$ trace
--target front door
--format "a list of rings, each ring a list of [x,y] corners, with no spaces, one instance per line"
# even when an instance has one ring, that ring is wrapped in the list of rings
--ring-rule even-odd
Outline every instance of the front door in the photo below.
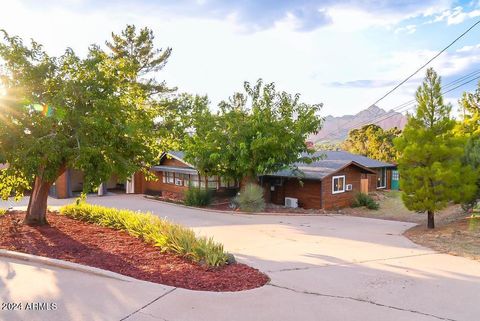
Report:
[[[369,190],[368,191],[369,183],[369,179],[367,178],[362,178],[361,181],[361,193],[368,194]]]
[[[391,187],[392,190],[399,190],[399,175],[398,170],[392,170],[392,174]]]

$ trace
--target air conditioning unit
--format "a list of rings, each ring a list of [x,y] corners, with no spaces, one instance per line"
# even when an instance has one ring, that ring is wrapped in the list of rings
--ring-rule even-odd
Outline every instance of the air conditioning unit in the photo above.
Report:
[[[285,207],[294,208],[298,208],[298,200],[297,198],[285,197]]]
[[[347,184],[346,187],[346,191],[351,191],[353,187],[352,188],[352,184]]]

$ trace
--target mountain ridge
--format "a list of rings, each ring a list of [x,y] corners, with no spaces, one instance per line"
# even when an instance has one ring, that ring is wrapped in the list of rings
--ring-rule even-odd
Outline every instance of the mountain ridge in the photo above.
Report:
[[[386,111],[375,105],[373,105],[368,108],[361,111],[354,115],[334,116],[330,115],[326,116],[321,130],[315,135],[310,136],[309,140],[315,143],[337,143],[343,141],[347,137],[350,130],[361,127],[368,124],[374,123],[386,130],[395,127],[402,129],[404,128],[407,121],[407,116],[393,110]]]

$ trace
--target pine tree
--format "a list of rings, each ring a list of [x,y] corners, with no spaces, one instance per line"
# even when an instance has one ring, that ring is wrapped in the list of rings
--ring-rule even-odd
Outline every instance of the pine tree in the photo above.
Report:
[[[459,102],[461,107],[461,121],[458,122],[456,130],[458,136],[465,140],[465,152],[463,160],[465,166],[469,165],[480,174],[480,81],[476,90],[474,93],[465,92]],[[477,192],[470,199],[466,199],[462,205],[465,210],[470,210],[475,206],[480,198],[480,176],[477,179]]]
[[[455,136],[453,132],[455,121],[450,117],[451,105],[444,103],[441,91],[441,79],[431,67],[427,72],[423,83],[416,92],[417,107],[415,115],[409,116],[408,122],[404,130],[403,135],[395,140],[395,144],[400,153],[399,163],[400,181],[400,187],[402,191],[402,199],[407,209],[419,212],[428,212],[428,228],[434,228],[434,213],[443,208],[451,201],[459,202],[475,193],[475,185],[476,175],[470,166],[463,166],[461,161],[464,153],[464,148],[462,140]]]

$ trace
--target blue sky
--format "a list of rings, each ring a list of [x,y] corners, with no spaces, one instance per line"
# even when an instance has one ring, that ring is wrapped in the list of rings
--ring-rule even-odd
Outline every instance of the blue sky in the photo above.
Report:
[[[51,54],[61,54],[66,47],[71,47],[80,54],[84,54],[89,43],[103,44],[112,31],[120,31],[127,23],[150,27],[155,32],[158,47],[173,47],[172,57],[166,67],[156,76],[182,91],[208,95],[214,105],[242,88],[243,80],[254,81],[260,77],[269,82],[275,82],[278,88],[292,93],[300,92],[303,100],[310,103],[324,103],[323,115],[353,114],[367,107],[427,60],[480,18],[480,1],[429,1],[324,1],[302,0],[293,1],[277,0],[258,1],[252,0],[224,1],[215,0],[137,1],[102,1],[80,0],[52,1],[21,1],[11,0],[0,5],[0,28],[25,38],[33,38],[42,43]],[[442,77],[445,84],[480,69],[480,25],[431,64]],[[423,71],[378,105],[389,110],[412,98],[423,77]],[[476,82],[447,94],[446,99],[455,105],[463,90],[474,90]]]

